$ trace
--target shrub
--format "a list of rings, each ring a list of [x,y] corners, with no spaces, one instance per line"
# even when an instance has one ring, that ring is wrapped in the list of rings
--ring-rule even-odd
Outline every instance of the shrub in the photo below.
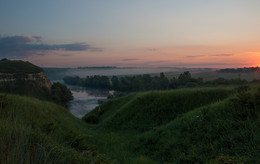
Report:
[[[83,118],[84,121],[91,124],[95,124],[99,123],[99,119],[97,115],[93,114],[89,114],[91,115],[87,115],[84,117]]]
[[[0,95],[0,109],[2,109],[6,108],[9,104],[9,102],[6,96],[7,95]]]
[[[243,85],[238,87],[237,86],[236,91],[239,93],[249,91],[250,87],[247,85]]]
[[[254,95],[256,108],[259,109],[260,109],[260,89],[259,87]]]

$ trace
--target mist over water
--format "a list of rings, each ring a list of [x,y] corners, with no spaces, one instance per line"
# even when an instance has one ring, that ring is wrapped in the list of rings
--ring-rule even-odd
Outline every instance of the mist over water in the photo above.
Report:
[[[207,69],[195,68],[184,68],[164,67],[147,67],[143,68],[133,67],[129,68],[125,67],[119,68],[115,67],[117,68],[88,68],[84,69],[70,68],[44,68],[45,71],[48,77],[52,80],[61,80],[66,76],[78,76],[82,78],[84,78],[87,76],[100,75],[109,76],[113,76],[113,75],[117,76],[132,75],[153,74],[159,74],[160,72],[178,74],[184,71],[197,72],[205,71]]]
[[[97,106],[99,105],[99,101],[101,100],[104,101],[107,99],[108,91],[95,89],[79,87],[75,86],[69,86],[74,97],[74,100],[70,101],[68,105],[68,111],[78,118],[81,118],[86,114],[92,110]]]
[[[137,68],[133,67],[135,68],[112,68],[108,69],[104,68],[94,69],[70,69],[65,73],[67,76],[70,75],[77,75],[77,76],[85,78],[86,76],[101,75],[110,76],[117,75],[115,76],[130,75],[147,74],[151,74],[163,72],[178,72],[179,70],[180,69],[172,68]]]

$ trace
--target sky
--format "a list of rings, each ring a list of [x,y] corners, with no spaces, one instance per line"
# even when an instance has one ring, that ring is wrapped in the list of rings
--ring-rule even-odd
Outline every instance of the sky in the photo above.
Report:
[[[260,66],[260,0],[254,0],[137,0],[46,0],[42,1],[28,0],[0,0],[0,58],[17,59],[26,60],[43,67],[66,67],[89,66],[147,67],[205,67],[220,68],[235,67]]]

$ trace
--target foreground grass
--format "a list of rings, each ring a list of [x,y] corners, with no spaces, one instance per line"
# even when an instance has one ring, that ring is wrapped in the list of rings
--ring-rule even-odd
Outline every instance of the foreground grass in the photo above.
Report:
[[[11,95],[0,95],[0,102],[0,163],[105,163],[109,162],[106,157],[98,153],[96,147],[93,143],[90,144],[86,141],[95,136],[86,128],[86,124],[80,120],[74,117],[63,108],[54,104],[40,101],[36,99]]]
[[[260,163],[260,126],[259,122],[260,106],[260,90],[257,91],[257,86],[253,86],[249,91],[247,87],[243,87],[236,89],[232,88],[208,89],[185,89],[173,91],[139,93],[120,98],[114,99],[102,105],[86,115],[83,119],[90,122],[93,116],[100,122],[95,125],[94,131],[102,132],[105,131],[117,140],[119,145],[123,145],[124,150],[117,152],[112,150],[108,153],[114,157],[123,161],[122,153],[126,152],[134,158],[133,163],[143,162],[174,163]],[[120,140],[122,133],[126,136],[123,140]]]
[[[157,91],[137,93],[113,99],[103,104],[85,116],[82,121],[69,114],[64,108],[51,103],[40,101],[36,99],[11,95],[0,95],[0,163],[150,163],[260,163],[260,93],[259,86],[252,86],[250,91],[246,86],[238,89],[230,88],[200,89],[185,89],[170,91]]]
[[[141,136],[138,141],[137,145],[139,145],[138,149],[148,156],[163,162],[190,163],[198,162],[199,163],[229,163],[260,163],[260,135],[259,108],[250,108],[234,103],[235,99],[230,98],[224,101],[216,103],[212,105],[199,108],[187,113],[181,117],[178,118],[163,126],[143,134]]]

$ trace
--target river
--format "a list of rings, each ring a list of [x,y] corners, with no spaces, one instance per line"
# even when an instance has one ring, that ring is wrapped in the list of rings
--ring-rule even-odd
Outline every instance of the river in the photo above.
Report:
[[[98,106],[100,101],[106,101],[109,93],[109,91],[105,90],[94,89],[81,87],[75,86],[68,86],[70,89],[73,95],[74,99],[68,103],[68,111],[78,118],[81,118],[86,114],[92,110],[97,106]]]

